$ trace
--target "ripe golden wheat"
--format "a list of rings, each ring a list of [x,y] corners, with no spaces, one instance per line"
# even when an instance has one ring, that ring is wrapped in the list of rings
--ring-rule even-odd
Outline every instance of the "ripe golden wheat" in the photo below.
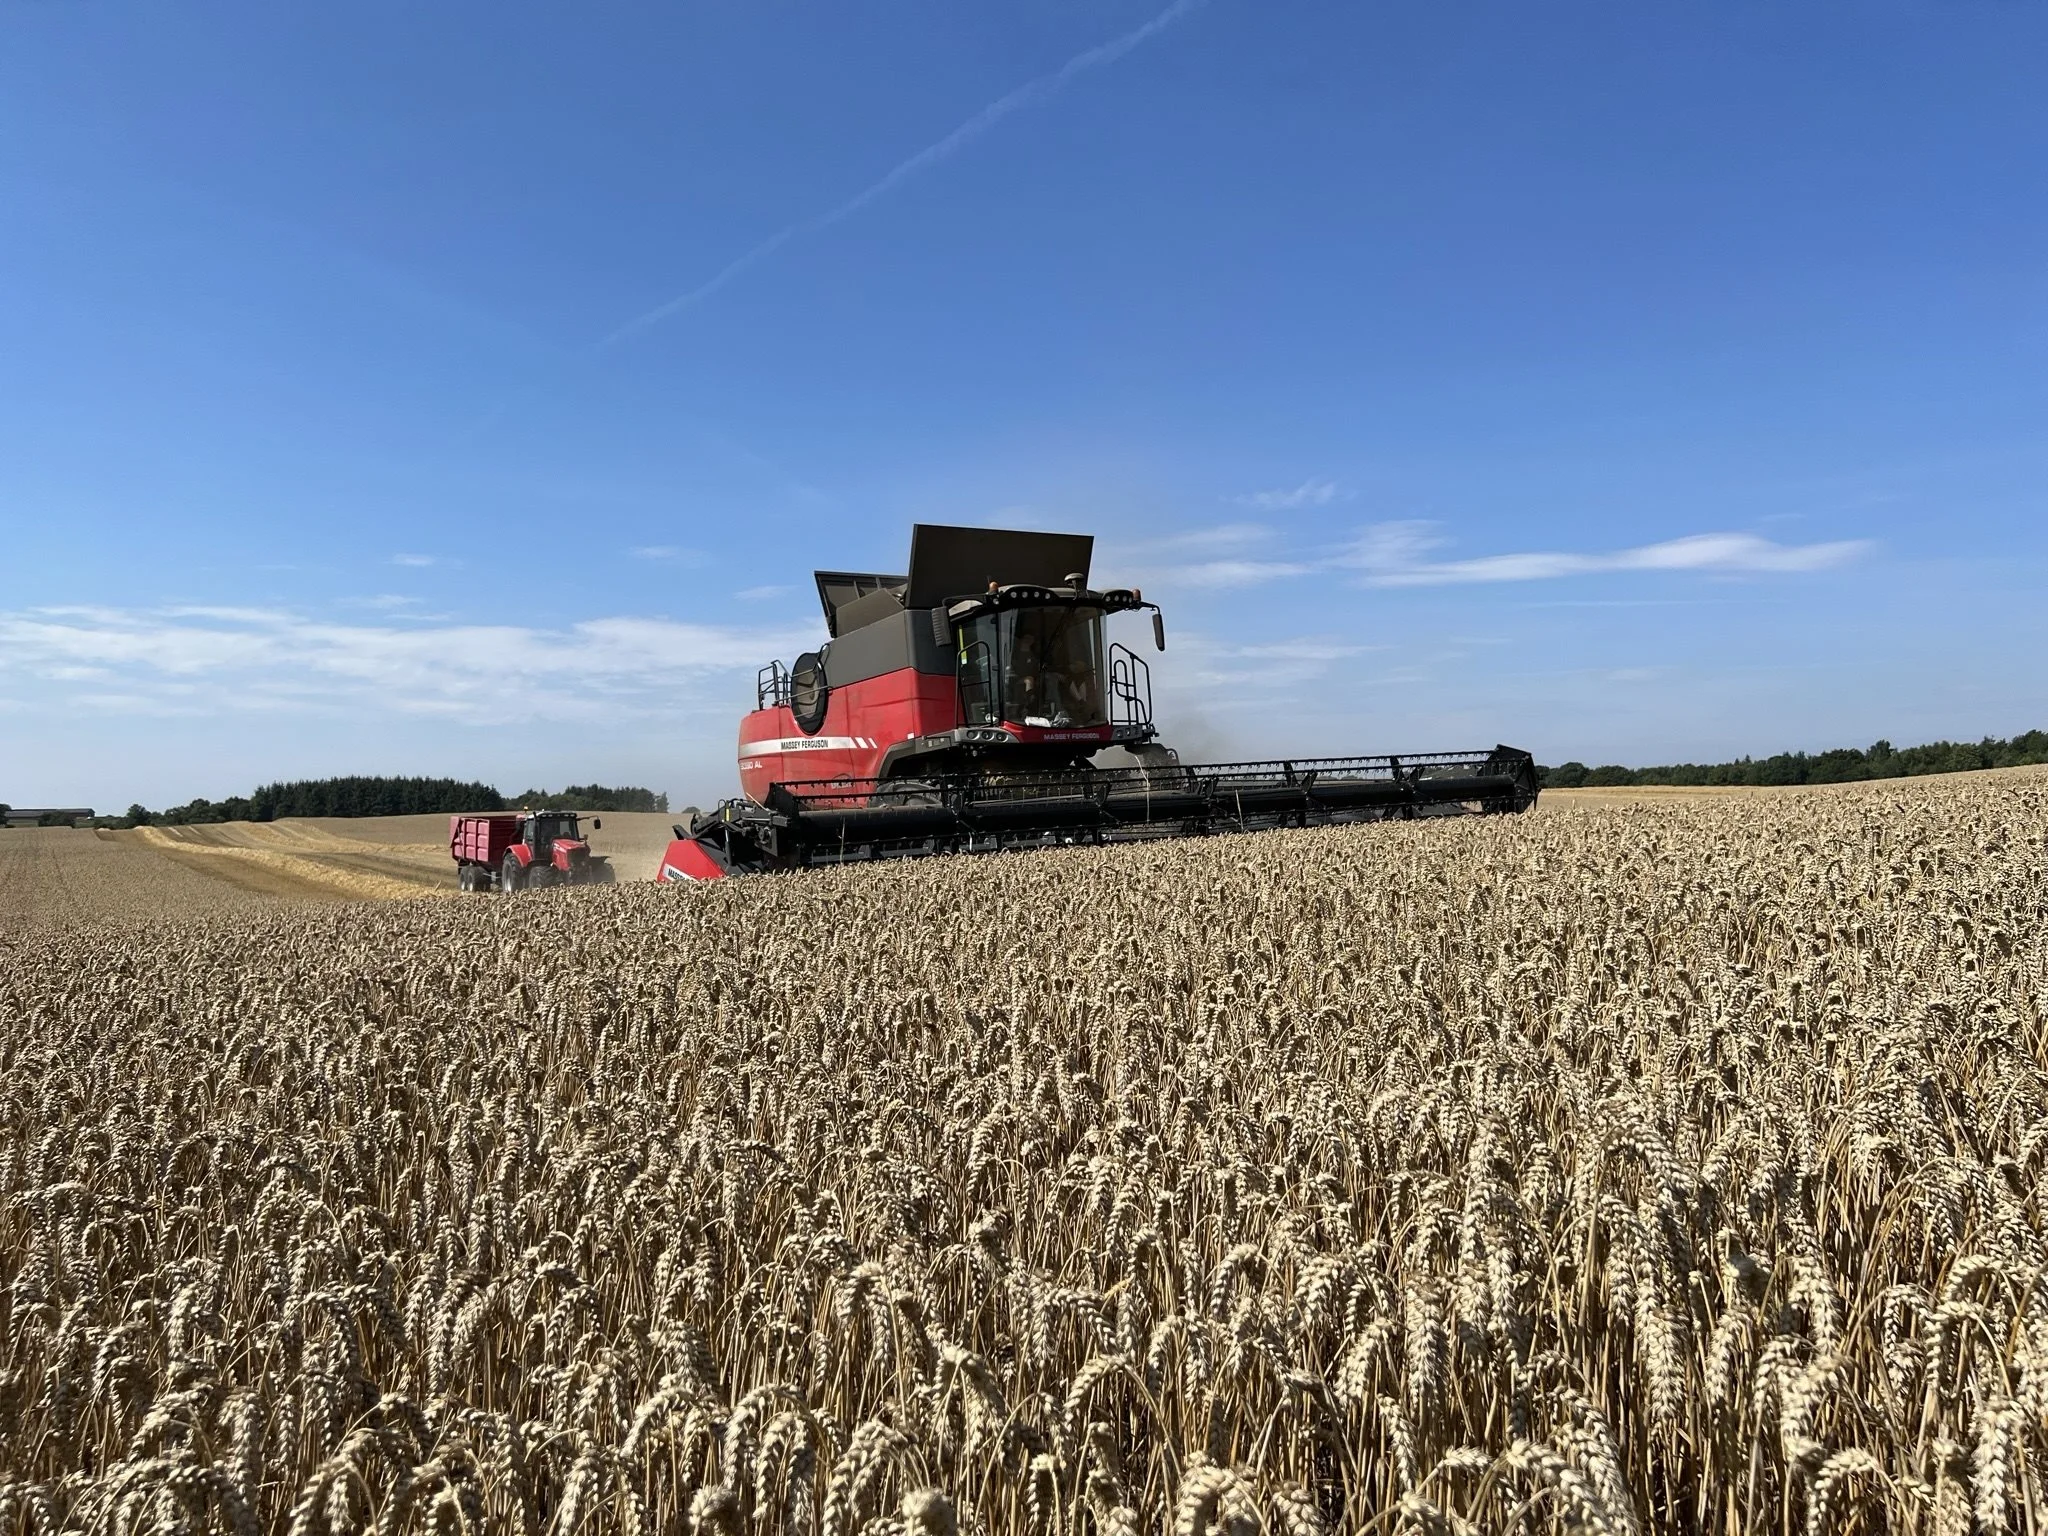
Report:
[[[701,1531],[726,1536],[1101,1536],[1476,1531],[2039,1531],[2048,1421],[2048,780],[2034,777],[1082,850],[730,882],[190,920],[0,940],[0,1532]]]

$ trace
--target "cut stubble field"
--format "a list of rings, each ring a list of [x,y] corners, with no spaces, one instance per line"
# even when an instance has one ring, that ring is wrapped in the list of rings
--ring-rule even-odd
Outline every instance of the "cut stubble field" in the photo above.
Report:
[[[108,830],[29,828],[0,833],[0,922],[20,929],[57,927],[101,919],[191,915],[313,902],[402,900],[458,894],[447,846],[448,816],[431,814],[378,818],[315,818]],[[590,835],[593,851],[608,856],[621,882],[652,881],[675,818],[663,814],[605,813],[602,829]]]
[[[0,1530],[710,1532],[725,1536],[1090,1536],[1498,1531],[2038,1531],[2048,1386],[2048,772],[1791,793],[1550,797],[1537,814],[858,867],[689,888],[562,889],[513,898],[283,905],[250,889],[213,912],[0,931]],[[75,843],[117,885],[164,849],[63,833]],[[364,859],[405,844],[388,828],[356,839]]]

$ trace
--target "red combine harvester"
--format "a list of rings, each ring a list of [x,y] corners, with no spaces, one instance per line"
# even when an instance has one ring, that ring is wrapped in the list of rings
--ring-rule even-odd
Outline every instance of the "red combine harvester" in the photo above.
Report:
[[[738,761],[742,795],[676,829],[657,878],[665,883],[851,861],[1436,815],[1522,812],[1537,801],[1532,757],[1516,749],[1187,766],[1156,739],[1148,664],[1125,645],[1105,642],[1106,619],[1149,610],[1155,647],[1166,647],[1160,609],[1133,589],[1089,587],[1092,536],[917,525],[907,575],[815,573],[830,640],[820,650],[761,669],[756,708],[740,723]]]
[[[612,883],[614,875],[607,857],[592,854],[573,811],[458,814],[451,817],[449,847],[457,866],[459,888],[465,892],[497,890],[506,894],[550,885]],[[602,821],[593,817],[591,829],[601,829]]]

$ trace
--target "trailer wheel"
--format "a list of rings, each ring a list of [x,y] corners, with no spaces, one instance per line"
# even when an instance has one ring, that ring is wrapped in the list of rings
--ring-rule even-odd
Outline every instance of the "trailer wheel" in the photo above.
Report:
[[[501,893],[507,895],[515,894],[520,887],[521,866],[516,856],[508,855],[503,861],[500,878],[499,887]]]
[[[458,864],[457,872],[458,878],[458,890],[465,893],[473,892],[474,884],[471,866],[466,863]]]

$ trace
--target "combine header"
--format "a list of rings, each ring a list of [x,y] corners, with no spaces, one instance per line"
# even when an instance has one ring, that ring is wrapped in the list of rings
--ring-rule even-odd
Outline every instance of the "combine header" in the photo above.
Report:
[[[1147,662],[1122,643],[1104,643],[1106,619],[1149,610],[1154,647],[1165,650],[1162,614],[1136,590],[1089,588],[1092,536],[917,525],[908,576],[816,572],[830,641],[819,650],[761,669],[756,706],[739,727],[739,774],[743,795],[676,828],[657,879],[678,881],[854,861],[1451,814],[1522,812],[1537,801],[1536,771],[1529,753],[1502,746],[1476,751],[1189,765],[1157,740]]]

